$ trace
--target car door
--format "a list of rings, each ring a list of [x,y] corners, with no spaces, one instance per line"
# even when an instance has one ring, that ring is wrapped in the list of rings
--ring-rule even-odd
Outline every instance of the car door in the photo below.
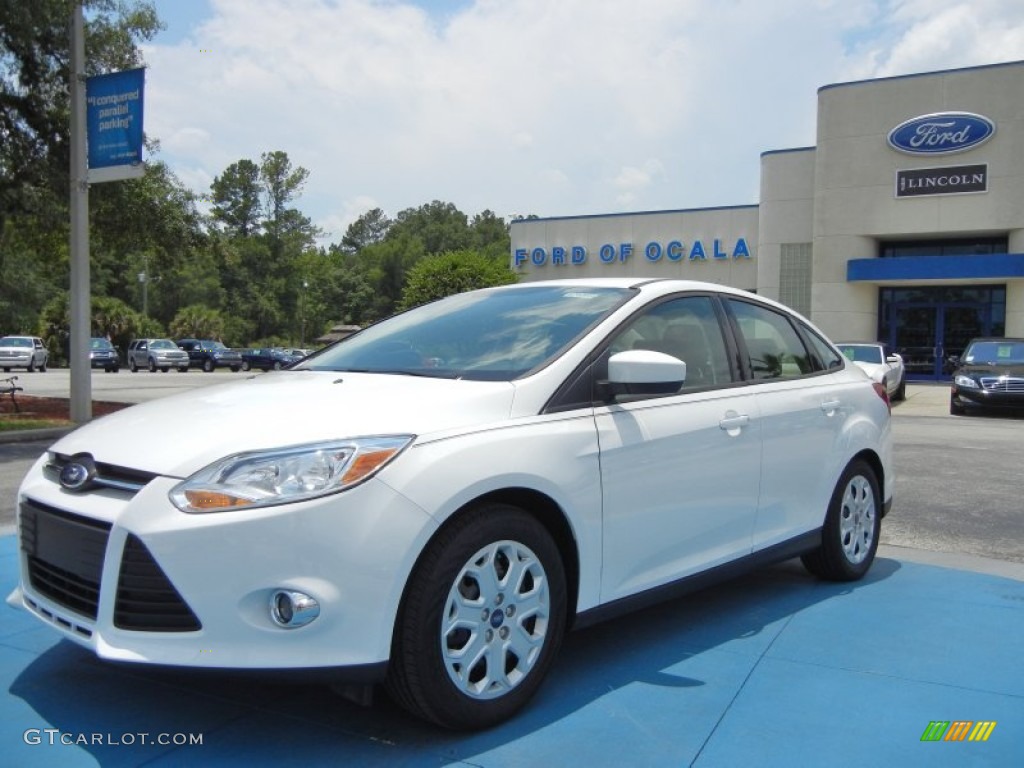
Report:
[[[654,349],[687,362],[687,379],[677,393],[649,397],[621,396],[594,409],[600,449],[604,536],[603,540],[602,603],[658,586],[750,553],[758,499],[761,455],[760,422],[756,397],[736,381],[737,372],[731,365],[716,299],[709,294],[680,296],[657,304],[633,319],[611,341],[606,357],[627,349]]]
[[[835,382],[835,378],[806,345],[792,318],[786,313],[751,300],[732,297],[726,301],[749,366],[761,421],[761,433],[764,446],[758,515],[752,546],[757,551],[819,528],[822,524],[836,477],[842,468],[837,466],[842,429],[850,410]],[[842,366],[836,355],[835,366]]]

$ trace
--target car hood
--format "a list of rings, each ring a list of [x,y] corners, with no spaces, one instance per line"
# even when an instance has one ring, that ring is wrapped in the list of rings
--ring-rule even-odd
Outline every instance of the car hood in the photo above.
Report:
[[[997,376],[1024,377],[1024,364],[966,364],[961,366],[955,371],[955,375],[982,376]]]
[[[240,452],[353,437],[398,434],[422,435],[508,419],[515,389],[511,383],[437,379],[396,375],[303,371],[261,374],[236,382],[210,386],[134,406],[91,422],[58,441],[51,450],[64,454],[90,453],[96,461],[174,477],[185,477],[219,458]]]

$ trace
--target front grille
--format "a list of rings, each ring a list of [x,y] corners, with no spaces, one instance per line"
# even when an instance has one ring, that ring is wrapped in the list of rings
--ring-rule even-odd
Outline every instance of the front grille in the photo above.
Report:
[[[129,630],[159,632],[187,632],[200,630],[202,625],[157,563],[143,542],[134,535],[129,535],[126,541],[122,558],[116,598],[114,621],[116,627]]]
[[[68,609],[93,620],[96,618],[104,556],[111,526],[107,523],[86,518],[27,500],[20,505],[20,535],[21,549],[26,553],[30,585],[39,593]]]
[[[982,377],[980,380],[982,387],[989,392],[1024,394],[1024,378],[1014,377]]]
[[[96,476],[90,485],[97,487],[108,487],[132,493],[136,493],[157,476],[153,473],[140,471],[102,462],[95,462]],[[45,465],[44,469],[55,474],[50,476],[55,480],[59,477],[61,470],[74,458],[64,454],[51,454],[51,460]]]

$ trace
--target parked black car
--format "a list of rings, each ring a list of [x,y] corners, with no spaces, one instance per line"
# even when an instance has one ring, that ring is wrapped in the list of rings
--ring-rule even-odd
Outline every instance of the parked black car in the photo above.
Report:
[[[957,361],[958,367],[954,370],[949,413],[962,416],[968,407],[991,408],[1024,408],[1024,338],[976,338],[971,341]]]
[[[270,348],[259,348],[244,350],[242,354],[242,370],[247,371],[253,368],[264,370],[279,370],[303,359],[305,355],[299,355],[290,350],[276,347]]]
[[[120,367],[120,357],[118,351],[108,339],[99,337],[90,338],[90,362],[91,368],[101,368],[107,372],[118,372]]]
[[[217,367],[226,367],[233,371],[238,371],[242,366],[242,356],[240,352],[229,348],[219,341],[204,339],[181,339],[177,341],[178,347],[188,353],[191,367],[198,367],[207,372],[211,372]]]

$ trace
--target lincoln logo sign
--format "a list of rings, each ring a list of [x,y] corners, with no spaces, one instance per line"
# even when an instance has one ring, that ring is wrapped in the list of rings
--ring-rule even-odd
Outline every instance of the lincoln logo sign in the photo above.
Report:
[[[995,124],[984,116],[962,112],[943,112],[916,117],[906,121],[895,127],[888,135],[888,142],[890,146],[899,151],[911,154],[924,155],[944,154],[963,151],[979,146],[995,134]]]

